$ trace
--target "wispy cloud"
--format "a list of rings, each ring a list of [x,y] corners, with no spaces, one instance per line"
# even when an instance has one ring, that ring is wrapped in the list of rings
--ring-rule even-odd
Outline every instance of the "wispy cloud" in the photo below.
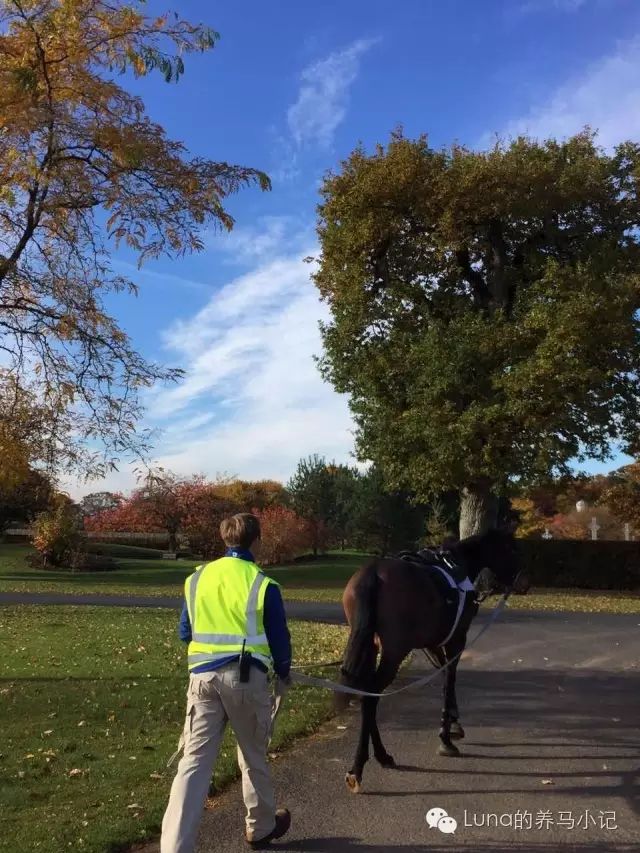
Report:
[[[181,474],[202,473],[212,476],[221,471],[247,478],[273,477],[286,482],[291,475],[299,458],[316,452],[336,461],[350,462],[353,445],[353,424],[346,399],[322,380],[313,357],[322,350],[318,323],[328,315],[310,278],[312,267],[303,259],[318,252],[312,240],[294,252],[281,249],[297,243],[296,230],[283,234],[280,253],[257,261],[250,271],[234,278],[216,292],[196,314],[171,325],[164,333],[164,345],[187,372],[180,384],[149,393],[147,425],[163,428],[154,453],[156,463]],[[75,497],[97,488],[128,490],[137,484],[131,468],[124,466],[121,472],[110,475],[99,485],[69,485]]]
[[[359,39],[346,48],[332,53],[327,57],[308,66],[302,71],[300,77],[301,83],[297,99],[288,109],[287,117],[289,130],[297,146],[302,146],[310,142],[326,147],[330,144],[337,128],[345,117],[349,90],[358,74],[362,57],[377,41],[370,39]]]
[[[615,52],[602,58],[583,73],[562,85],[553,93],[547,102],[536,105],[525,115],[509,122],[500,134],[509,137],[523,134],[536,138],[556,137],[564,138],[579,131],[587,125],[599,133],[599,144],[609,148],[624,140],[640,138],[640,37],[636,37],[619,44]],[[481,141],[485,145],[490,141],[488,136]]]
[[[567,13],[572,13],[576,12],[587,5],[590,0],[526,0],[517,7],[519,14],[529,14],[552,10]]]
[[[164,334],[164,343],[187,371],[181,384],[155,393],[150,400],[149,415],[154,422],[164,424],[163,438],[157,449],[158,462],[169,468],[183,473],[225,471],[247,477],[272,476],[287,480],[300,457],[315,452],[347,462],[353,446],[352,423],[346,399],[322,381],[313,357],[322,351],[318,322],[328,314],[310,279],[311,266],[303,260],[318,249],[311,241],[298,251],[271,256],[258,262],[250,272],[230,280],[194,316],[173,324]],[[291,235],[283,234],[281,244],[291,246]]]
[[[235,226],[231,232],[214,232],[207,242],[213,250],[224,252],[228,260],[234,263],[251,263],[264,262],[282,254],[285,243],[291,253],[313,240],[313,226],[293,216],[263,216],[252,226]]]

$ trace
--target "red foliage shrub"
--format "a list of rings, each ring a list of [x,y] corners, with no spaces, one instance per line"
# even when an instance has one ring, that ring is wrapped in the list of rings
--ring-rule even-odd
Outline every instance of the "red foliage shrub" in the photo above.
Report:
[[[287,562],[304,553],[312,547],[313,541],[313,532],[308,522],[298,515],[292,510],[282,506],[275,506],[253,511],[260,520],[262,533],[259,562],[266,565]]]

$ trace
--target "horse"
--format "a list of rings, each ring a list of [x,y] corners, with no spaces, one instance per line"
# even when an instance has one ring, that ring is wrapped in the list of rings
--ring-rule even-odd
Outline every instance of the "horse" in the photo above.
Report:
[[[375,558],[356,572],[347,583],[342,601],[350,632],[342,665],[340,681],[345,686],[380,694],[394,679],[403,660],[414,649],[424,650],[433,665],[439,668],[452,661],[443,671],[443,706],[441,719],[439,755],[456,756],[461,753],[452,740],[464,738],[464,730],[460,724],[455,689],[457,664],[466,644],[468,630],[480,607],[476,589],[482,584],[486,595],[496,592],[526,592],[529,580],[519,571],[515,540],[511,531],[493,529],[484,534],[472,536],[450,546],[443,554],[475,584],[465,598],[458,622],[452,634],[451,605],[437,575],[426,567],[399,557]],[[384,768],[396,767],[393,757],[384,748],[376,722],[378,697],[362,697],[361,701],[361,728],[354,762],[345,779],[348,789],[355,794],[361,790],[364,767],[369,758],[369,739],[372,744],[375,758]],[[338,705],[345,700],[336,694]],[[376,668],[378,650],[381,658]]]

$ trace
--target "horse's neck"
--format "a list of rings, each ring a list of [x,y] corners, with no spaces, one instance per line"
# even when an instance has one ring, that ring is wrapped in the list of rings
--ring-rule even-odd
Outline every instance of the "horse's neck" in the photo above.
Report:
[[[465,569],[470,580],[474,583],[482,568],[481,561],[477,559],[474,546],[469,540],[464,540],[455,544],[449,549],[455,561]]]

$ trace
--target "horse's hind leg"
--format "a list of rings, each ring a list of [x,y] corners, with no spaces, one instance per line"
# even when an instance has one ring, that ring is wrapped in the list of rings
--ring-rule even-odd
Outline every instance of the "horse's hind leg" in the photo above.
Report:
[[[359,793],[361,789],[363,769],[369,758],[369,745],[371,713],[369,704],[372,700],[369,698],[364,697],[360,700],[361,708],[361,725],[359,738],[353,765],[351,769],[345,776],[345,781],[348,788],[352,793]]]
[[[371,727],[371,739],[375,757],[379,764],[384,767],[395,767],[395,762],[393,757],[386,750],[382,742],[376,719],[377,705],[379,700],[372,700],[375,704]]]
[[[379,699],[372,699],[372,716],[370,724],[370,729],[372,744],[374,751],[374,755],[379,764],[384,767],[395,767],[395,763],[394,759],[386,750],[382,742],[377,723],[376,716]],[[392,682],[396,675],[402,658],[396,660],[383,652],[379,666],[376,672],[376,692],[381,692]]]
[[[346,775],[345,781],[349,790],[355,793],[359,793],[362,786],[363,769],[369,758],[369,738],[371,738],[375,758],[382,766],[389,767],[396,766],[393,757],[387,753],[382,743],[376,720],[376,713],[379,699],[375,697],[364,697],[361,701],[361,729],[356,754],[352,768]],[[393,680],[397,672],[402,659],[391,658],[383,653],[377,672],[370,692],[382,692]]]

